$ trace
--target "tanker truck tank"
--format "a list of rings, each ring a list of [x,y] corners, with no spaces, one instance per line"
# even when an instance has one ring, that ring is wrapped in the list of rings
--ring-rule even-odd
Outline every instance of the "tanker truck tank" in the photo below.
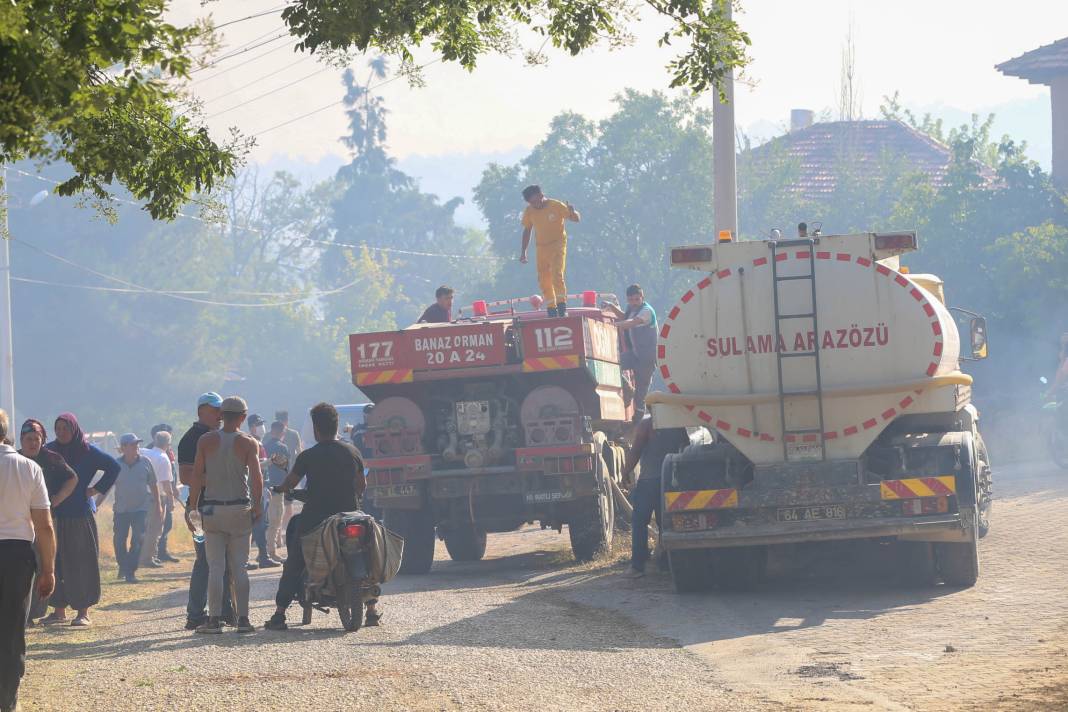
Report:
[[[733,242],[673,249],[672,263],[701,273],[665,316],[658,344],[658,366],[667,391],[648,396],[657,428],[705,425],[715,431],[721,443],[698,456],[680,455],[666,466],[664,547],[677,552],[675,569],[706,569],[698,551],[723,549],[714,555],[747,565],[719,562],[719,571],[734,571],[736,579],[753,579],[766,546],[812,540],[891,537],[929,553],[931,579],[968,583],[978,574],[976,531],[989,508],[989,464],[975,420],[969,414],[971,377],[960,371],[961,359],[985,354],[985,325],[972,318],[971,343],[962,356],[957,322],[943,302],[942,281],[932,275],[910,276],[899,267],[899,256],[917,248],[915,233],[868,234],[771,241]],[[704,579],[681,573],[675,583],[682,589],[698,587]],[[947,469],[947,453],[966,466]],[[744,545],[748,558],[725,551]]]

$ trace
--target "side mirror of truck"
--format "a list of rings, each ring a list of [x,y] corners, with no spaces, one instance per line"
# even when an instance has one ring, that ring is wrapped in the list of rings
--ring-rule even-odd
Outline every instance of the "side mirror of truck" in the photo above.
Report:
[[[960,360],[979,360],[984,359],[988,356],[987,345],[987,330],[985,318],[974,312],[957,307],[950,307],[949,310],[954,319],[959,333],[963,334],[966,327],[970,336],[970,353],[961,347]]]
[[[970,321],[970,333],[972,356],[975,359],[984,359],[988,356],[987,349],[987,334],[985,318],[978,316],[974,316]]]

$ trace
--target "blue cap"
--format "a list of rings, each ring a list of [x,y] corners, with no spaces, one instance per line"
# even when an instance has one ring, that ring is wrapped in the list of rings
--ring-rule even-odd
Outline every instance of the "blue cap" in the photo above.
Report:
[[[199,397],[197,402],[198,408],[204,405],[208,405],[217,408],[221,408],[223,401],[222,397],[218,393],[212,392],[206,392]]]
[[[137,444],[143,442],[136,434],[132,433],[125,433],[120,438],[120,446],[126,446],[132,444]]]

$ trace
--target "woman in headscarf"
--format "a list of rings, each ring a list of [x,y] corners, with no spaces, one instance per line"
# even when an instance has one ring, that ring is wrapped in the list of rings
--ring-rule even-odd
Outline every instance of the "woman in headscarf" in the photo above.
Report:
[[[47,625],[66,622],[66,607],[73,607],[77,613],[70,625],[78,627],[90,626],[88,609],[100,601],[99,547],[93,498],[107,493],[113,485],[121,468],[116,460],[88,442],[73,413],[62,413],[55,421],[56,438],[45,447],[59,454],[74,471],[78,480],[72,495],[52,510],[57,542],[56,569],[56,588],[49,602],[56,610],[40,622]],[[96,484],[91,483],[101,470],[103,474]]]
[[[78,483],[77,475],[59,454],[44,448],[47,438],[47,432],[42,423],[34,419],[28,419],[23,424],[21,430],[21,448],[17,452],[40,465],[43,472],[51,506],[53,510],[72,494]],[[47,598],[39,598],[34,592],[30,613],[31,622],[47,613]]]

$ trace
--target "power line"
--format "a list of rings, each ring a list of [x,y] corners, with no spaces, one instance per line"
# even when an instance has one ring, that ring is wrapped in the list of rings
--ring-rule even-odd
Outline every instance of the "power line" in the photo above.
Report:
[[[216,66],[221,62],[274,42],[280,39],[291,36],[289,32],[283,32],[271,38],[234,51],[216,59],[208,64],[190,71],[190,75],[202,71]]]
[[[305,302],[314,299],[333,295],[347,290],[359,283],[364,278],[358,277],[351,282],[331,290],[310,292],[300,297],[275,302],[247,303],[225,302],[198,298],[179,292],[152,289],[93,269],[31,244],[18,238],[9,235],[9,239],[52,259],[84,271],[95,276],[123,285],[131,292],[168,297],[173,299],[211,306],[250,308],[262,308],[286,306]],[[55,284],[59,286],[78,288],[82,285]]]
[[[271,54],[275,53],[284,49],[288,49],[290,45],[281,45],[279,46],[250,58],[242,62],[223,69],[216,73],[206,77],[195,80],[191,84],[198,84],[209,81],[224,74],[258,60]],[[205,65],[205,69],[213,67],[215,65]],[[194,72],[199,71],[199,69],[192,71]]]
[[[215,30],[249,20],[273,14],[289,6],[286,4],[271,9],[237,19],[225,22],[215,26],[211,29]]]
[[[296,117],[285,121],[260,131],[252,135],[253,139],[259,137],[267,133],[304,119],[336,106],[345,102],[344,97],[343,99],[333,102]],[[402,78],[403,74],[398,74],[388,79],[367,88],[368,92]],[[421,70],[442,60],[436,59],[419,66],[417,69]]]
[[[329,70],[331,67],[323,67],[311,73],[297,79],[289,82],[275,89],[263,93],[257,96],[207,116],[206,119],[212,119],[262,99],[300,83]]]
[[[226,94],[208,99],[202,100],[204,104],[211,103],[242,91],[260,82],[284,72],[291,68],[307,61],[308,56],[303,56],[295,61],[245,84],[230,91]]]
[[[418,251],[399,248],[384,247],[362,244],[344,243],[303,237],[299,239],[310,245],[318,245],[337,248],[364,249],[373,252],[387,254],[397,254],[411,256],[498,262],[505,259],[494,255],[475,255],[440,253],[425,251]],[[197,221],[213,227],[237,229],[267,237],[262,230],[250,226],[233,223],[213,222],[196,216],[183,213],[177,213],[176,217]],[[10,168],[10,170],[22,176],[31,178],[54,185],[60,184],[60,182],[16,168]],[[111,200],[141,207],[141,204],[131,200],[110,196]]]

